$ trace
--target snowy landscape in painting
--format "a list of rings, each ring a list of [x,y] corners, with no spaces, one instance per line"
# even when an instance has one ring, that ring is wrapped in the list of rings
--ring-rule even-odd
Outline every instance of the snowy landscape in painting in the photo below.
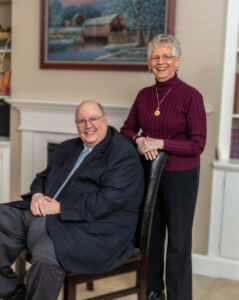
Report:
[[[146,46],[148,42],[154,36],[165,31],[165,12],[166,8],[165,0],[61,0],[48,0],[48,32],[47,36],[48,56],[48,61],[84,61],[88,63],[92,61],[105,62],[109,62],[146,63]]]

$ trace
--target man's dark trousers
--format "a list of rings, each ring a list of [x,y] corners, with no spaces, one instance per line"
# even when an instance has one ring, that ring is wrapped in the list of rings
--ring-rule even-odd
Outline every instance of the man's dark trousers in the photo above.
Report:
[[[31,214],[30,210],[20,209],[3,204],[4,205],[0,205],[0,297],[3,297],[8,294],[13,292],[17,286],[18,282],[18,278],[11,268],[12,265],[23,249],[28,248],[32,255],[32,263],[27,273],[26,281],[27,287],[27,291],[26,300],[37,300],[42,299],[53,300],[57,300],[65,276],[65,272],[60,265],[56,257],[53,244],[46,230],[46,217],[36,217]],[[44,288],[48,285],[48,289]]]

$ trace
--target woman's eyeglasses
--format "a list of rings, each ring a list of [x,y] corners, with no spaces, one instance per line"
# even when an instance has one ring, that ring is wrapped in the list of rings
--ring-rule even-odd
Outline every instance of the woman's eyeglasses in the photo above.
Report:
[[[163,62],[168,61],[175,57],[176,56],[164,55],[162,56],[156,56],[151,58],[151,61],[155,62],[160,61],[161,58]]]

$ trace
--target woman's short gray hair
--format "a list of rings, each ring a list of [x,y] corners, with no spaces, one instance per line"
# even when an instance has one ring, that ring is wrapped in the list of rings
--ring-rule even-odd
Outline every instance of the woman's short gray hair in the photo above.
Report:
[[[157,35],[148,43],[147,48],[147,59],[149,60],[151,57],[153,48],[158,46],[164,44],[168,45],[172,50],[172,55],[177,57],[181,56],[181,49],[179,41],[176,38],[169,34],[160,34],[158,35]]]

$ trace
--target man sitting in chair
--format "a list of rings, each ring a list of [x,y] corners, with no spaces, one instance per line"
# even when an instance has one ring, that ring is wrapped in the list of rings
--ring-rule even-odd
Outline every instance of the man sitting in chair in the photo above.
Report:
[[[79,137],[61,143],[56,150],[47,168],[36,176],[31,185],[29,193],[22,196],[24,201],[16,201],[0,205],[0,295],[3,299],[52,300],[57,300],[66,271],[85,274],[106,272],[119,266],[131,256],[133,251],[134,237],[138,218],[139,208],[143,195],[144,184],[143,169],[134,146],[129,142],[114,129],[107,124],[107,118],[100,104],[94,101],[87,100],[80,104],[76,110],[75,120],[78,131]],[[31,252],[32,260],[26,278],[26,287],[18,282],[18,278],[10,267],[25,247]]]

